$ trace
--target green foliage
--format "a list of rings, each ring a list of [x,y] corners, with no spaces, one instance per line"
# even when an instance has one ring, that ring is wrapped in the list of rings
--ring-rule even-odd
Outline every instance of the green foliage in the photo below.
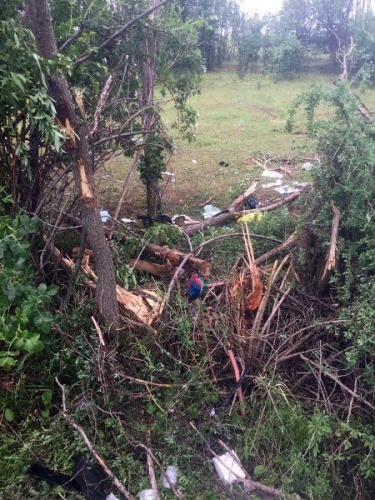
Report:
[[[314,220],[311,226],[320,245],[324,249],[328,247],[331,232],[332,214],[332,201],[340,213],[339,236],[337,249],[338,261],[331,283],[332,292],[340,303],[339,318],[346,322],[335,327],[336,338],[345,352],[347,369],[360,375],[364,387],[373,387],[375,376],[375,340],[374,333],[375,321],[373,304],[375,267],[375,254],[374,250],[375,232],[373,221],[375,216],[375,138],[373,122],[364,118],[358,111],[360,103],[347,84],[343,83],[332,89],[315,88],[300,98],[296,106],[304,106],[309,122],[309,132],[316,141],[316,149],[321,162],[312,172],[314,190],[309,199],[310,205],[310,218]],[[314,111],[320,101],[330,105],[332,118],[324,121],[314,121]],[[367,461],[361,453],[360,462],[360,470],[366,470],[366,475],[374,473],[373,458]],[[371,449],[368,453],[373,457],[372,445],[369,445]]]
[[[273,46],[270,52],[270,58],[272,65],[281,76],[284,77],[290,78],[296,75],[296,73],[300,72],[302,67],[305,49],[300,41],[294,36],[291,35],[284,38]]]
[[[50,147],[60,153],[65,139],[55,120],[55,107],[48,95],[46,80],[50,72],[68,70],[69,60],[60,56],[51,61],[44,60],[37,52],[34,46],[34,37],[30,31],[20,26],[12,19],[0,22],[0,129],[2,138],[0,142],[0,157],[2,161],[2,168],[0,172],[0,181],[6,188],[8,193],[16,193],[19,189],[17,182],[23,182],[23,188],[20,192],[21,203],[28,199],[28,190],[33,180],[33,174],[31,166],[32,156],[35,163],[37,155],[31,142],[37,137],[44,142],[44,153],[46,157]]]
[[[157,224],[157,223],[152,226],[146,230],[143,239],[143,243],[148,242],[157,244],[162,246],[165,245],[172,247],[177,246],[177,247],[184,243],[184,239],[179,230],[176,226],[169,224]]]
[[[250,403],[251,412],[238,438],[238,451],[243,462],[262,472],[264,479],[279,483],[283,490],[291,493],[300,491],[310,498],[322,499],[337,496],[344,499],[352,498],[352,493],[345,485],[345,477],[339,472],[347,467],[359,469],[362,476],[374,474],[374,447],[373,430],[371,426],[355,423],[347,423],[338,421],[320,409],[303,405],[290,395],[286,385],[280,379],[266,375],[255,378],[255,386]]]
[[[155,135],[149,138],[143,154],[141,155],[138,168],[140,173],[140,177],[143,183],[146,184],[153,181],[159,181],[162,177],[162,172],[165,171],[165,155],[172,146],[165,147],[165,139],[159,135]]]
[[[44,307],[49,303],[58,290],[57,286],[48,286],[42,283],[37,286],[33,284],[34,271],[29,262],[30,256],[29,243],[26,238],[37,229],[38,222],[37,218],[31,219],[25,215],[19,215],[14,218],[0,216],[0,333],[0,367],[5,370],[9,370],[16,364],[21,352],[31,353],[42,349],[44,339],[50,331],[51,323],[54,319],[53,315]]]
[[[365,380],[369,387],[373,387],[375,383],[375,365],[374,361],[375,343],[375,313],[373,305],[373,301],[375,290],[375,286],[373,276],[369,279],[361,278],[356,291],[356,300],[344,308],[340,312],[340,318],[348,322],[345,330],[337,328],[337,334],[340,338],[344,338],[348,343],[349,347],[346,352],[346,356],[349,368],[362,367]]]
[[[234,27],[233,39],[237,46],[238,54],[238,69],[239,77],[243,78],[248,70],[250,65],[256,64],[259,58],[259,54],[262,44],[262,29],[264,26],[265,22],[256,17],[248,19],[241,17],[240,21]]]

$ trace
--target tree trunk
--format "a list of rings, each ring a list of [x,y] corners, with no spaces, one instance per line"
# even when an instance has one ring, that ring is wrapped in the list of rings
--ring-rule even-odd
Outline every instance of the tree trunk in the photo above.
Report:
[[[156,42],[157,44],[156,33],[152,28],[145,36],[145,50],[141,67],[142,69],[142,83],[143,87],[142,98],[146,110],[141,115],[143,129],[151,131],[156,123],[154,111],[154,91],[156,83],[155,57],[156,53]],[[148,177],[146,181],[146,192],[147,214],[150,217],[155,217],[157,210],[157,205],[159,189],[159,180],[157,179]],[[159,0],[150,0],[150,7],[154,7],[159,3]],[[145,144],[146,142],[145,154],[147,150],[147,142],[149,135],[145,135]]]
[[[87,139],[85,133],[85,127],[80,124],[66,80],[56,73],[49,76],[47,83],[50,97],[54,100],[56,111],[56,119],[64,130],[67,138],[65,147],[71,156],[73,166],[75,182],[81,204],[83,223],[87,233],[88,241],[94,253],[98,278],[96,293],[97,306],[111,332],[114,332],[119,325],[119,312],[116,300],[116,288],[114,267],[108,244],[104,234],[100,216],[98,202],[95,192],[92,169],[90,167]],[[35,37],[38,50],[42,56],[48,59],[54,58],[57,53],[57,47],[51,19],[48,0],[27,0],[26,5],[25,20]]]
[[[156,179],[148,179],[146,182],[146,187],[147,209],[147,215],[153,218],[155,217],[159,208],[159,181]]]

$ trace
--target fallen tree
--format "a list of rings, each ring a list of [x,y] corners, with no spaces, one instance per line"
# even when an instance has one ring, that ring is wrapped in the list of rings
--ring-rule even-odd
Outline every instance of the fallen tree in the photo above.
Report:
[[[297,199],[303,194],[307,192],[310,188],[310,185],[302,189],[291,194],[284,199],[270,205],[253,210],[241,210],[240,207],[246,197],[246,193],[237,198],[229,207],[228,209],[216,215],[209,219],[199,223],[190,225],[182,230],[189,236],[204,231],[205,228],[218,225],[232,221],[241,216],[251,213],[272,211],[283,206],[287,205]]]

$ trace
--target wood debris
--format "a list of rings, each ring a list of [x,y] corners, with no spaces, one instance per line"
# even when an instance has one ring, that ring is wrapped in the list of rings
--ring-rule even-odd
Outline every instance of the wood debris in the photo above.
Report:
[[[150,244],[146,246],[146,250],[152,253],[156,256],[162,257],[166,262],[170,269],[177,268],[183,261],[187,257],[187,259],[184,265],[184,269],[185,269],[191,274],[195,272],[203,277],[207,277],[211,274],[212,264],[206,260],[199,259],[193,256],[187,256],[185,254],[176,250],[172,250],[167,246],[161,246],[154,244]]]
[[[123,313],[139,323],[150,327],[156,319],[162,314],[164,306],[164,298],[159,291],[148,287],[144,287],[130,292],[119,285],[116,285],[116,299]],[[81,270],[85,278],[84,283],[91,288],[96,288],[97,276],[94,271],[92,264],[89,260],[91,255],[91,250],[85,249],[81,266]],[[53,254],[65,268],[71,273],[74,271],[75,263],[73,259],[62,255],[60,251],[50,242],[49,247]],[[74,248],[74,255],[76,259],[80,248]],[[86,255],[86,263],[84,260]]]

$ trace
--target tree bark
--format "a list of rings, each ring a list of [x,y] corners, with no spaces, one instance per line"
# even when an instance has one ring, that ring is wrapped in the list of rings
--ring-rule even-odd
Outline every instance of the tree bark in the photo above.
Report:
[[[104,232],[100,216],[98,202],[95,192],[92,169],[90,167],[88,143],[85,132],[85,128],[79,121],[68,85],[66,80],[55,72],[49,76],[47,82],[49,93],[54,102],[56,110],[56,119],[67,136],[65,147],[71,156],[75,182],[81,204],[83,223],[87,233],[88,241],[94,253],[98,278],[96,293],[97,306],[105,321],[108,328],[112,333],[119,325],[119,312],[116,300],[116,287],[114,267],[108,244]],[[37,48],[40,54],[47,59],[53,59],[57,53],[57,46],[50,13],[48,0],[26,0],[25,20],[35,37]]]

